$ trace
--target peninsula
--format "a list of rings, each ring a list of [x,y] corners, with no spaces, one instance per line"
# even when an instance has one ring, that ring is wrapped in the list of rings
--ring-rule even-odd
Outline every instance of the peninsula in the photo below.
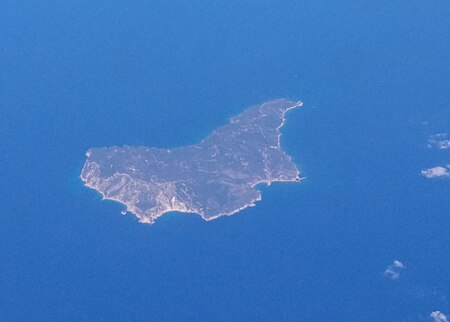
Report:
[[[91,149],[86,152],[87,159],[82,170],[81,178],[85,185],[99,192],[105,199],[117,201],[125,205],[128,212],[132,213],[143,223],[152,223],[165,213],[174,211],[199,214],[204,220],[212,220],[225,215],[229,216],[255,204],[262,196],[256,185],[264,183],[269,185],[273,182],[296,182],[301,180],[298,169],[290,156],[283,151],[280,144],[281,135],[280,130],[285,122],[286,113],[290,110],[302,106],[302,102],[295,102],[284,99],[277,99],[250,107],[240,114],[231,118],[228,124],[218,128],[197,144],[171,149],[145,147],[117,146]]]

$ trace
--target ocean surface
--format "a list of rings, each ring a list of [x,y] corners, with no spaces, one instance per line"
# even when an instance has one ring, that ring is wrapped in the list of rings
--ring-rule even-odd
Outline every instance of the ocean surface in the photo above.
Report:
[[[450,131],[450,2],[446,1],[197,1],[3,1],[0,13],[0,257],[0,321],[431,321],[430,313],[438,310],[450,316],[450,179],[427,179],[419,174],[422,169],[450,163],[450,151],[427,148],[428,136]],[[264,198],[254,207],[232,216],[205,223],[199,216],[176,213],[166,214],[153,225],[140,225],[132,215],[121,216],[122,205],[102,200],[99,194],[82,186],[79,176],[88,148],[123,144],[174,147],[196,143],[250,105],[281,97],[304,101],[304,107],[288,112],[281,145],[294,159],[307,179],[298,184],[275,184],[262,188]],[[383,273],[397,259],[405,266],[395,280]]]

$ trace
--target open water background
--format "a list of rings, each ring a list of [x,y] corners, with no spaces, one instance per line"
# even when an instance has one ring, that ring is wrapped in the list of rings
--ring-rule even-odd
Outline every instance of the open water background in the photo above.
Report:
[[[450,313],[450,202],[450,180],[427,180],[419,175],[422,168],[450,163],[449,152],[426,149],[428,135],[450,131],[450,1],[197,1],[4,1],[0,13],[0,206],[0,321],[427,321],[432,310]],[[231,217],[204,223],[198,216],[175,213],[164,216],[153,226],[139,224],[132,216],[120,216],[122,205],[100,200],[99,194],[84,188],[78,178],[87,148],[122,144],[174,147],[195,143],[249,105],[280,97],[303,100],[304,108],[289,112],[282,143],[308,179],[300,184],[276,184],[263,189],[263,200],[256,206]],[[383,270],[397,258],[407,266],[397,281],[383,277]]]

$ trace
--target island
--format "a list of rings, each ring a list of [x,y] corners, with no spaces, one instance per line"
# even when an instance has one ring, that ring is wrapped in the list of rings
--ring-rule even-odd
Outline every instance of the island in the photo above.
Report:
[[[223,216],[229,216],[251,206],[261,199],[261,192],[255,187],[259,184],[269,185],[273,182],[297,182],[301,180],[299,170],[287,153],[282,150],[280,143],[281,135],[280,130],[285,123],[286,114],[289,110],[302,106],[303,102],[284,99],[276,99],[250,107],[240,114],[231,118],[228,124],[216,129],[199,143],[172,149],[165,149],[142,146],[117,146],[89,149],[86,154],[86,160],[80,176],[86,186],[96,190],[106,199],[116,201],[126,206],[126,211],[135,215],[141,223],[151,224],[165,213],[173,211],[198,214],[207,221]]]

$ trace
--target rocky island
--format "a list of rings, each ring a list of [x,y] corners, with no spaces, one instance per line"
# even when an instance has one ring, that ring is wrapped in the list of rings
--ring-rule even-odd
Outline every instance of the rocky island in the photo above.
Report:
[[[254,206],[256,201],[261,200],[261,194],[256,185],[264,183],[269,185],[273,182],[300,182],[299,171],[289,155],[282,150],[280,143],[280,129],[284,125],[286,112],[292,109],[302,106],[302,102],[295,102],[284,99],[277,99],[250,107],[240,114],[231,118],[228,124],[216,129],[198,144],[171,149],[145,147],[117,146],[91,149],[86,153],[87,159],[82,170],[81,177],[86,186],[100,192],[104,199],[114,200],[125,205],[128,212],[132,213],[143,223],[152,223],[165,213],[173,211],[198,214],[205,220],[212,220],[221,216],[234,214],[250,206]]]

